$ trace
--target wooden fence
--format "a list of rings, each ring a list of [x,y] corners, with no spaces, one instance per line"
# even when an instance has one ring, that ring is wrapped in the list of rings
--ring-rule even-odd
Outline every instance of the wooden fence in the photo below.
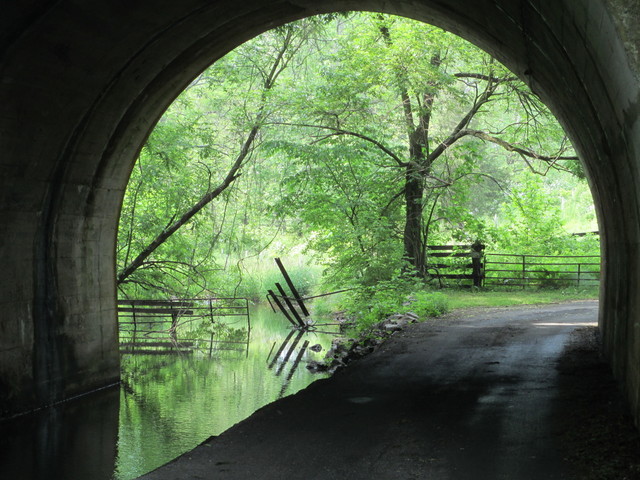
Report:
[[[247,298],[209,298],[204,299],[141,300],[118,300],[118,317],[121,353],[155,354],[166,353],[192,353],[198,351],[210,354],[215,350],[245,350],[248,345],[251,325]]]
[[[566,255],[560,256],[540,255],[497,254],[485,254],[484,265],[484,276],[483,285],[490,286],[544,287],[557,288],[576,286],[597,285],[600,279],[600,257],[596,255]]]
[[[483,245],[477,243],[473,245],[452,245],[428,246],[428,273],[439,282],[440,286],[446,286],[529,287],[542,287],[559,288],[571,286],[597,285],[600,279],[600,257],[596,255],[565,255],[561,256],[485,253]]]
[[[441,287],[447,286],[452,283],[462,286],[482,286],[483,276],[483,264],[482,266],[484,245],[477,243],[472,245],[447,245],[427,246],[427,252],[428,261],[427,270],[430,275],[438,280]],[[456,282],[449,282],[452,280]]]

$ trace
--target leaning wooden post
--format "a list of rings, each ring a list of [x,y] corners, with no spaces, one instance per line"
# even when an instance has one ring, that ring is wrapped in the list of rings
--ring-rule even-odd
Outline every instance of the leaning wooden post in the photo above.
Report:
[[[303,314],[308,317],[310,314],[303,302],[302,298],[295,287],[287,272],[279,258],[274,258],[284,278],[299,306]]]
[[[275,294],[272,290],[268,290],[268,294],[271,296],[278,307],[287,319],[292,325],[297,327],[298,326],[296,323],[290,316]]]
[[[282,297],[290,311],[298,323],[300,327],[306,327],[306,325],[296,310],[283,288],[278,282],[275,285]]]

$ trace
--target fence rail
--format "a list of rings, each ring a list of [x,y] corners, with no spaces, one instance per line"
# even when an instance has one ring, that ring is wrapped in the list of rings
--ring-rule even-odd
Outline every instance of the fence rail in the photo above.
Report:
[[[590,285],[596,285],[600,280],[600,257],[596,255],[561,255],[557,256],[543,255],[509,254],[487,253],[484,259],[484,277],[483,286],[516,286],[524,288],[531,286],[546,287],[556,287]]]
[[[194,299],[148,300],[142,299],[118,301],[118,318],[121,353],[157,354],[169,352],[174,353],[191,353],[198,351],[212,354],[214,350],[244,350],[248,344],[251,326],[248,299],[244,298],[218,298]]]
[[[440,286],[445,286],[447,280],[456,280],[459,284],[466,280],[471,282],[465,282],[478,287],[482,285],[482,260],[484,245],[477,243],[472,245],[435,245],[427,246],[427,255],[428,259],[427,271],[440,282]],[[429,259],[437,259],[433,262]],[[442,263],[448,259],[448,263]]]
[[[546,287],[559,287],[589,285],[596,285],[600,280],[600,255],[539,255],[496,253],[485,253],[483,245],[477,243],[473,245],[442,245],[428,246],[428,271],[431,276],[439,281],[441,287],[453,283],[458,286],[479,286]]]

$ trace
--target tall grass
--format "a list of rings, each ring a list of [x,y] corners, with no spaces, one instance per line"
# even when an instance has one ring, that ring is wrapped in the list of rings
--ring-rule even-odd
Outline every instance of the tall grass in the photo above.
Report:
[[[236,290],[236,296],[248,298],[255,302],[265,301],[268,290],[276,291],[275,283],[280,283],[288,294],[289,290],[283,276],[274,260],[270,258],[247,261],[242,266],[241,277]],[[303,296],[312,294],[320,281],[321,271],[319,267],[308,263],[303,258],[282,258],[283,263],[297,291]]]

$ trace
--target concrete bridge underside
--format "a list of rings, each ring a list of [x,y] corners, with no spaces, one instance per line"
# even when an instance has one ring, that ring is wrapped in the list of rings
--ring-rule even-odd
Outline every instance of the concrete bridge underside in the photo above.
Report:
[[[640,416],[640,114],[639,94],[640,4],[635,0],[244,0],[119,1],[31,0],[4,4],[0,25],[0,416],[6,416],[77,395],[116,382],[119,375],[115,294],[115,242],[121,201],[137,152],[163,110],[198,73],[222,55],[249,38],[279,24],[317,13],[347,10],[372,10],[403,15],[438,25],[464,37],[496,56],[529,84],[550,107],[568,131],[584,162],[596,203],[602,235],[603,273],[600,320],[606,354],[632,405],[637,420]]]

